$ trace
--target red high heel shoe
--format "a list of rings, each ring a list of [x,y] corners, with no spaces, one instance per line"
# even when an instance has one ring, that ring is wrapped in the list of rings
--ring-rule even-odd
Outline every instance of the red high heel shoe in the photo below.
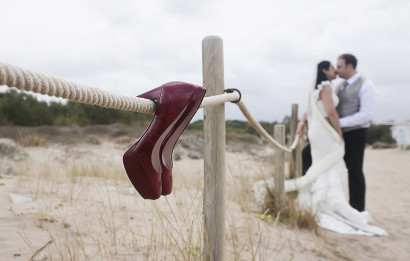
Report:
[[[172,171],[173,165],[172,158],[173,150],[177,141],[187,126],[198,109],[204,97],[206,92],[205,88],[199,86],[191,85],[189,88],[195,92],[185,110],[184,115],[181,116],[179,120],[175,125],[173,129],[168,135],[165,140],[163,146],[161,150],[162,160],[162,172],[161,176],[162,184],[162,195],[167,195],[171,193],[173,184],[172,179]],[[186,89],[189,90],[187,85]]]
[[[157,106],[156,107],[155,115],[149,127],[143,135],[123,156],[123,162],[128,176],[134,186],[143,198],[148,199],[156,199],[160,197],[162,192],[162,182],[161,178],[163,167],[162,159],[164,156],[163,148],[166,147],[166,153],[171,153],[171,156],[165,158],[171,158],[171,167],[172,169],[172,151],[173,147],[169,150],[168,142],[176,142],[180,134],[176,137],[172,135],[173,131],[179,130],[179,122],[186,122],[181,118],[190,115],[187,108],[193,108],[192,104],[197,104],[193,100],[198,88],[205,89],[201,87],[185,83],[177,82],[171,82],[138,96],[144,98],[155,100]]]

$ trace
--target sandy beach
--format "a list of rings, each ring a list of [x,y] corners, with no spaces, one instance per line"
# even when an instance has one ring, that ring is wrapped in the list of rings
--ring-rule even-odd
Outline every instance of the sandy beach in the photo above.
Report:
[[[186,132],[175,148],[173,173],[174,187],[172,194],[155,201],[143,199],[132,187],[122,166],[122,156],[133,140],[130,132],[116,130],[110,133],[90,133],[81,140],[66,142],[50,137],[57,134],[61,137],[62,129],[53,134],[49,131],[42,145],[23,147],[11,137],[12,130],[1,127],[0,143],[13,148],[12,152],[0,154],[0,260],[201,260],[203,245],[203,161],[201,153],[201,136],[194,132]],[[388,237],[372,237],[343,235],[323,230],[318,234],[302,229],[292,229],[287,225],[260,215],[263,211],[256,209],[252,191],[252,183],[271,175],[273,169],[272,160],[274,149],[268,145],[250,137],[229,136],[227,142],[225,256],[225,260],[403,260],[410,260],[410,191],[408,187],[410,183],[410,151],[401,151],[397,149],[366,149],[364,167],[367,185],[367,209],[372,215],[377,226],[384,228],[388,233]]]

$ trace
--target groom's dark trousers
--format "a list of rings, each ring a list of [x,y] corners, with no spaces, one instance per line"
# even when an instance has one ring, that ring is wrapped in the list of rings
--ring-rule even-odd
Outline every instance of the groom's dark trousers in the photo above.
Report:
[[[363,171],[363,166],[364,154],[367,138],[368,132],[368,128],[361,128],[350,131],[344,132],[343,135],[345,143],[345,154],[344,159],[346,166],[348,170],[349,190],[350,201],[349,202],[351,206],[359,211],[365,211],[365,194],[366,190],[365,179]]]
[[[345,152],[344,159],[348,172],[350,205],[359,211],[364,211],[365,207],[365,194],[366,188],[364,175],[363,170],[364,151],[366,145],[368,129],[366,128],[362,128],[342,133],[343,134],[345,145]],[[310,167],[312,163],[310,143],[302,151],[302,169],[303,176]]]
[[[305,175],[307,171],[310,167],[312,165],[312,161],[311,152],[310,144],[309,144],[305,146],[302,151],[302,175]]]

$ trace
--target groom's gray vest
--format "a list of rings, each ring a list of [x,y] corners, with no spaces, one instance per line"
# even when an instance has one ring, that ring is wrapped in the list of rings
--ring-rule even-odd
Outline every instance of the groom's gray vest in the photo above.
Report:
[[[343,84],[339,85],[337,89],[339,99],[339,103],[336,109],[340,118],[352,115],[359,111],[360,107],[360,103],[359,92],[362,85],[365,80],[361,76],[357,80],[352,83],[349,87],[344,89],[340,91],[340,89]],[[368,128],[370,125],[370,121],[361,125],[354,126],[350,127],[342,128],[342,131],[345,132],[357,129],[364,128]]]

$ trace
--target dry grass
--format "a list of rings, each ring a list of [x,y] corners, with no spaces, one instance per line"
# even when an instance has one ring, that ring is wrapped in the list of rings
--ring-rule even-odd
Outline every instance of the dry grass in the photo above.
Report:
[[[102,150],[106,148],[104,141],[99,147],[90,144],[76,145],[60,145],[58,156],[51,153],[53,158],[57,158],[61,167],[55,168],[45,163],[34,168],[22,162],[19,164],[20,172],[15,191],[36,198],[35,215],[31,219],[20,217],[23,221],[32,221],[40,228],[48,233],[48,239],[43,242],[53,241],[41,252],[46,252],[48,260],[203,260],[204,238],[203,202],[203,161],[188,159],[190,163],[195,162],[194,168],[184,164],[185,155],[181,155],[183,160],[174,163],[174,190],[172,194],[155,201],[144,200],[133,190],[121,162],[113,164],[100,159],[87,150]],[[272,231],[266,230],[283,222],[293,227],[313,228],[307,214],[300,213],[290,206],[288,211],[279,211],[268,204],[269,211],[263,214],[256,211],[251,189],[254,181],[259,179],[272,169],[265,169],[267,156],[257,157],[251,156],[259,159],[247,166],[248,158],[239,157],[227,162],[226,185],[227,199],[226,203],[225,256],[226,260],[271,260],[272,249],[280,252],[283,247],[280,240],[272,247]],[[31,257],[35,249],[27,236],[22,233],[32,252],[21,251],[22,256]],[[242,151],[258,150],[257,147],[244,145]],[[125,144],[128,139],[123,132],[118,132],[118,138],[123,137]],[[104,136],[97,136],[99,140],[104,140]],[[46,148],[53,149],[52,144]],[[113,156],[117,152],[110,151]],[[39,148],[29,148],[34,151]],[[289,241],[285,244],[295,244]]]
[[[278,221],[286,224],[292,228],[306,229],[313,232],[317,235],[320,235],[319,227],[316,222],[314,213],[308,209],[302,209],[298,208],[296,204],[297,192],[289,193],[285,194],[284,204],[283,204],[282,208],[276,199],[273,191],[268,188],[267,189],[268,192],[264,202],[265,209],[267,209],[266,214],[268,214],[275,218],[276,222]]]
[[[85,142],[91,144],[97,145],[101,145],[102,143],[99,137],[95,135],[89,135],[85,138]]]
[[[43,146],[47,143],[45,139],[41,137],[36,134],[30,134],[23,137],[19,131],[19,139],[18,141],[22,146],[26,147]]]
[[[203,260],[204,225],[203,218],[202,197],[203,177],[180,178],[183,176],[175,172],[175,183],[174,194],[156,201],[144,201],[131,190],[129,181],[122,169],[109,168],[82,162],[67,162],[66,169],[54,174],[46,165],[34,178],[28,169],[22,168],[17,186],[22,193],[27,187],[31,195],[39,200],[38,213],[35,221],[39,228],[48,231],[50,244],[45,251],[49,260],[191,260]],[[226,236],[226,244],[232,247],[226,250],[233,260],[243,260],[243,255],[251,257],[246,260],[265,260],[261,247],[262,233],[255,231],[254,222],[246,220],[244,225],[237,225],[237,218],[228,214],[226,218],[229,226]],[[251,180],[244,179],[238,183],[237,195],[244,195],[242,189],[250,186]],[[33,254],[27,252],[21,254],[28,257]],[[34,249],[29,241],[25,239],[34,253]],[[248,204],[242,206],[245,210]]]

